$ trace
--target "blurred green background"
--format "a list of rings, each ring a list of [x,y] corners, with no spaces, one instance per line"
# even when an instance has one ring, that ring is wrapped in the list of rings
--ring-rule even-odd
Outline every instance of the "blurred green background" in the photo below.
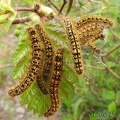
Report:
[[[86,70],[85,77],[80,77],[76,84],[75,91],[67,101],[62,102],[59,112],[55,116],[50,119],[52,120],[119,120],[120,118],[120,78],[118,79],[105,69],[97,69],[100,68],[105,68],[104,64],[99,61],[99,59],[94,56],[88,49],[84,48],[83,53],[84,58],[86,66]],[[10,98],[7,93],[9,86],[15,83],[12,79],[11,74],[13,66],[12,54],[13,54],[16,48],[18,42],[16,37],[14,33],[16,29],[16,25],[12,25],[8,33],[4,33],[0,32],[0,120],[22,120],[20,119],[27,120],[47,120],[43,117],[41,118],[37,118],[37,115],[33,115],[32,112],[27,112],[25,106],[21,108],[19,101],[19,97],[14,99]],[[101,15],[110,19],[114,22],[114,26],[110,30],[108,34],[107,43],[105,44],[100,41],[96,44],[105,52],[107,52],[114,48],[120,44],[120,14],[119,10],[120,6],[120,0],[74,0],[74,2],[71,10],[69,16],[73,19],[79,20],[82,16],[90,14]],[[105,59],[108,65],[116,74],[120,76],[120,48],[119,48],[107,57]],[[17,0],[18,1],[12,0],[12,7],[31,7],[34,2],[31,0]],[[57,12],[51,4],[46,0],[40,0],[40,2],[47,6],[52,7],[57,14]],[[59,9],[63,2],[62,0],[61,0],[52,0]],[[25,12],[21,12],[19,16],[24,16],[28,14]],[[63,14],[66,11],[68,4],[64,7]],[[89,66],[94,66],[98,68],[95,68]]]

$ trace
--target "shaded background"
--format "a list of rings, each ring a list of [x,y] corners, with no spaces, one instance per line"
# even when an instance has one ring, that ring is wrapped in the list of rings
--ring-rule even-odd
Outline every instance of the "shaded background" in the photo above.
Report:
[[[58,117],[57,120],[88,120],[88,119],[92,120],[96,120],[100,119],[104,120],[113,119],[120,120],[120,79],[117,78],[105,69],[98,69],[101,68],[105,68],[103,64],[99,62],[97,58],[88,50],[84,48],[85,49],[83,53],[84,58],[87,65],[86,70],[86,77],[80,79],[76,85],[75,92],[71,97],[71,98],[66,101],[62,103],[60,110],[56,115],[51,118],[56,120],[56,117]],[[15,100],[10,98],[7,93],[9,86],[16,83],[12,80],[12,76],[11,74],[13,66],[12,54],[13,54],[18,42],[17,37],[13,34],[17,26],[13,25],[8,33],[5,34],[0,32],[0,120],[22,120],[20,119],[27,120],[43,120],[47,118],[37,118],[37,115],[33,115],[32,112],[27,111],[25,106],[20,107],[20,98],[16,96]],[[83,15],[92,14],[102,15],[108,18],[113,20],[114,24],[113,28],[109,32],[106,45],[101,42],[97,42],[98,46],[105,52],[109,51],[115,47],[120,44],[120,15],[119,11],[120,5],[120,0],[74,0],[74,4],[71,10],[70,15],[71,18],[78,19]],[[119,48],[107,57],[105,59],[108,65],[114,72],[120,76],[120,48]],[[33,6],[24,0],[22,2],[19,0],[16,2],[13,0],[12,5],[13,7],[24,6],[24,7],[29,6]],[[62,0],[52,0],[59,8],[62,4]],[[54,9],[50,3],[46,0],[42,0],[44,4],[49,6]],[[22,12],[20,16],[23,16],[27,13]],[[67,8],[67,4],[63,11],[65,12]],[[94,66],[97,67],[98,68],[94,68]]]

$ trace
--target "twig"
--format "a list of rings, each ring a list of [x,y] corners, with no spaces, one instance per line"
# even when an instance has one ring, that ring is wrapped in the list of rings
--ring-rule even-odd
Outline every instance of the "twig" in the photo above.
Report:
[[[109,68],[106,62],[103,57],[101,58],[103,62],[106,66],[105,66],[107,71],[113,75],[115,77],[120,80],[120,76],[114,72],[113,73],[112,69]]]
[[[105,70],[105,68],[100,68],[95,66],[85,65],[83,66],[87,67],[92,68],[100,70]]]
[[[66,12],[66,17],[68,15],[71,9],[73,2],[73,0],[69,0],[69,3],[68,8]]]
[[[117,46],[111,50],[107,53],[101,56],[102,62],[107,66],[105,66],[107,71],[113,75],[115,77],[120,80],[120,76],[113,71],[113,70],[108,67],[107,63],[104,59],[104,57],[108,56],[109,55],[113,52],[120,47],[120,45]]]
[[[107,53],[102,56],[102,57],[110,55],[110,54],[120,47],[120,45],[117,46],[111,50]]]
[[[67,2],[67,0],[62,0],[64,1],[58,14],[59,15],[60,15],[64,7]]]
[[[16,24],[23,23],[31,21],[31,19],[27,16],[22,18],[17,18],[13,20],[12,24]]]
[[[40,17],[44,15],[42,14],[44,13],[36,11],[34,8],[30,8],[22,7],[17,7],[19,8],[14,8],[14,10],[19,11],[28,11],[33,12],[39,15]]]
[[[58,7],[50,0],[48,0],[58,12],[60,11]]]
[[[14,65],[12,64],[8,64],[4,65],[0,65],[0,69],[4,68],[5,67],[10,67]]]

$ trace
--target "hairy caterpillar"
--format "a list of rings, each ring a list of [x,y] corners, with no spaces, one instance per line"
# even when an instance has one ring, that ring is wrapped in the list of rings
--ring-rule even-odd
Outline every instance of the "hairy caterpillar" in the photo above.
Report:
[[[51,82],[50,85],[50,93],[51,105],[49,109],[45,112],[44,116],[47,117],[51,116],[52,115],[58,110],[59,106],[59,97],[58,93],[59,95],[58,90],[61,80],[61,77],[63,69],[63,49],[58,49],[55,56],[54,69]]]
[[[87,25],[93,23],[98,23],[100,27],[102,24],[104,28],[105,27],[107,28],[111,27],[113,24],[113,22],[108,20],[108,19],[102,17],[94,16],[88,16],[81,19],[81,20],[75,23],[75,27],[77,28],[81,28],[82,27],[83,29],[83,25],[85,27]],[[93,24],[93,26],[94,26],[94,25]]]
[[[41,62],[43,55],[43,51],[40,47],[39,44],[39,40],[36,34],[36,32],[34,28],[30,27],[28,27],[27,30],[28,33],[31,41],[32,43],[32,57],[31,64],[29,68],[29,70],[27,74],[23,80],[19,82],[20,83],[16,86],[12,88],[8,91],[8,94],[13,97],[17,95],[18,95],[22,94],[33,82],[35,78],[36,79],[38,72],[41,72],[38,70],[42,68],[39,67],[41,66]],[[43,90],[43,85],[42,88],[41,90]]]
[[[94,54],[99,55],[101,54],[101,50],[94,44],[94,41],[98,39],[103,39],[105,36],[102,34],[98,34],[91,37],[86,38],[90,40],[89,41],[87,44],[88,46]]]
[[[44,30],[43,32],[43,28],[38,24],[36,24],[35,27],[39,35],[41,40],[43,41],[45,48],[46,55],[44,69],[43,70],[43,74],[42,72],[43,78],[44,80],[48,80],[50,71],[52,66],[53,54],[54,54],[52,46],[49,38],[46,34]]]
[[[102,34],[104,28],[109,28],[113,25],[112,21],[109,21],[108,19],[101,17],[93,16],[90,16],[83,18],[79,21],[75,23],[75,27],[78,34],[79,40],[80,43],[84,43],[85,44],[87,42],[89,42],[89,38],[88,41],[85,41],[86,36],[87,37],[92,37],[93,35],[93,37],[97,35],[98,34]]]
[[[74,29],[74,27],[71,21],[67,18],[63,18],[63,19],[65,26],[66,31],[68,39],[69,39],[71,48],[72,54],[73,59],[75,68],[77,74],[83,74],[84,70],[83,69],[83,64],[81,54],[81,49],[80,45],[78,41],[78,37]]]

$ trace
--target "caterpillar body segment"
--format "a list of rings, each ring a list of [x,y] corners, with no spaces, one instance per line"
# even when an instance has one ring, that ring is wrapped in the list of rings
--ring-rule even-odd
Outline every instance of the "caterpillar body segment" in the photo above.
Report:
[[[13,97],[17,95],[19,95],[23,93],[23,92],[29,88],[29,87],[33,82],[36,78],[40,68],[41,62],[43,55],[42,57],[43,52],[42,48],[41,50],[38,40],[39,42],[39,38],[37,36],[35,29],[32,27],[28,27],[27,30],[29,37],[32,43],[32,48],[31,46],[32,50],[32,55],[31,64],[29,68],[27,69],[29,69],[26,75],[23,80],[20,81],[16,86],[11,88],[8,92],[9,95]]]
[[[93,36],[93,37],[97,35],[98,34],[102,34],[103,30],[107,28],[110,28],[113,24],[113,22],[105,18],[96,16],[90,16],[83,18],[79,21],[75,23],[75,28],[78,34],[79,41],[82,43],[85,43],[90,41],[85,41],[86,36],[87,37],[89,37]]]
[[[92,16],[88,16],[80,19],[80,21],[76,22],[75,27],[78,28],[85,26],[88,24],[94,23],[98,23],[100,25],[104,25],[105,28],[111,28],[109,27],[113,26],[113,22],[107,19],[107,18],[95,16],[94,15]]]
[[[74,66],[77,74],[83,74],[84,70],[83,67],[83,63],[81,55],[81,47],[79,43],[77,34],[76,33],[73,25],[71,21],[67,18],[61,18],[63,19],[63,23],[65,26],[66,33],[68,38],[70,42],[70,45],[73,59],[74,63]]]
[[[46,34],[42,27],[38,24],[36,24],[35,27],[38,33],[40,38],[43,42],[45,47],[45,55],[46,55],[44,67],[42,75],[43,75],[43,79],[46,80],[48,80],[52,65],[54,53],[53,50],[52,45],[49,38]]]
[[[102,40],[104,40],[105,37],[106,36],[100,33],[97,34],[93,35],[95,36],[91,35],[86,36],[82,36],[79,38],[79,42],[81,46],[85,45],[87,43],[91,42],[91,38],[93,43],[94,42],[99,39]]]
[[[47,117],[48,117],[52,115],[58,110],[59,106],[59,91],[58,91],[61,80],[61,76],[63,71],[63,49],[58,49],[55,56],[54,69],[51,82],[50,84],[50,88],[49,92],[50,92],[51,105],[49,109],[45,112],[44,116]]]
[[[42,56],[42,59],[40,60],[39,67],[36,79],[36,81],[38,85],[38,86],[42,92],[43,94],[48,95],[49,93],[45,87],[43,81],[42,75],[42,71],[43,57],[43,52],[41,56]]]
[[[89,38],[89,42],[87,42],[87,44],[91,51],[96,55],[100,56],[101,54],[101,50],[95,45],[94,41],[98,39],[104,39],[105,36],[102,34],[98,34],[96,35],[93,37],[94,36],[90,37]]]

